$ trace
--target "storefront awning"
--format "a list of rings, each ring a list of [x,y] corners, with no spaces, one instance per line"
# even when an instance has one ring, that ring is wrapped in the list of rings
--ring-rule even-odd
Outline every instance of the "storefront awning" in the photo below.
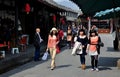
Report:
[[[97,12],[94,17],[98,18],[99,19],[107,19],[111,18],[118,17],[120,16],[120,7],[115,8],[109,9],[108,9],[104,11]]]
[[[94,16],[96,12],[99,12],[104,10],[113,8],[120,7],[120,0],[70,0],[76,3],[80,8],[82,11],[84,15],[90,16]]]

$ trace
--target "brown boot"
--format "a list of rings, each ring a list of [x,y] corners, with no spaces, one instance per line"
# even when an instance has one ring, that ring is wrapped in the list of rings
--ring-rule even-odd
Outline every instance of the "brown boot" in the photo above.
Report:
[[[86,69],[86,65],[84,64],[83,63],[81,67],[83,71],[84,70]]]

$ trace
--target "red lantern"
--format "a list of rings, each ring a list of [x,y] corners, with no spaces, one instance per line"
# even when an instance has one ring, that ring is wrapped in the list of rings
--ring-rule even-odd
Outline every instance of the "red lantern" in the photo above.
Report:
[[[53,21],[56,22],[56,15],[53,15]]]
[[[30,4],[26,3],[25,8],[26,13],[29,14],[30,10]]]

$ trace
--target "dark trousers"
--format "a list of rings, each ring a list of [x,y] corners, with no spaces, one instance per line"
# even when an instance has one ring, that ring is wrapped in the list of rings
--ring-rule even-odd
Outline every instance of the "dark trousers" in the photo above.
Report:
[[[34,59],[36,61],[38,61],[40,57],[40,48],[35,48]]]
[[[63,39],[62,41],[61,37],[58,44],[59,49],[61,50],[62,46]]]
[[[80,60],[81,64],[85,64],[85,55],[81,54],[80,56]]]
[[[97,69],[98,67],[98,55],[94,55],[96,56],[91,56],[91,63],[93,70],[95,66]]]
[[[71,41],[67,41],[68,44],[70,49],[71,49]]]

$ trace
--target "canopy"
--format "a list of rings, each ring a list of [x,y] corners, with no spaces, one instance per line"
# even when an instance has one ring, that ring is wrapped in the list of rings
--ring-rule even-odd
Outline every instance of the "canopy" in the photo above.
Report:
[[[96,12],[99,12],[104,10],[113,8],[120,7],[120,0],[70,0],[76,3],[81,9],[84,15],[90,16],[94,16]]]
[[[104,11],[97,12],[94,17],[96,17],[100,19],[106,19],[110,18],[119,17],[120,15],[120,7],[115,8],[109,9],[108,9]]]

